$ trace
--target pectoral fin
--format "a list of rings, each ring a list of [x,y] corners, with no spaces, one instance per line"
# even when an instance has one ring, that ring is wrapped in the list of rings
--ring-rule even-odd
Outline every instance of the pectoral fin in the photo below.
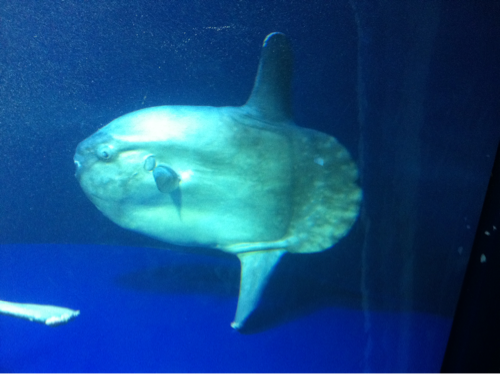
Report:
[[[152,170],[156,185],[159,191],[163,193],[167,193],[171,196],[173,203],[177,209],[180,217],[181,213],[182,197],[181,191],[179,187],[180,179],[179,175],[172,169],[170,167],[163,165],[159,165]],[[146,161],[144,166],[147,171],[149,167],[150,168],[154,167],[155,159],[151,160],[152,157],[149,157]]]
[[[153,169],[153,174],[158,190],[163,193],[170,193],[176,189],[177,189],[179,185],[180,179],[178,175],[174,170],[167,166],[161,165]]]
[[[268,250],[266,251],[248,252],[238,254],[241,264],[241,274],[240,289],[237,309],[235,319],[231,326],[236,329],[240,329],[242,327],[249,316],[257,306],[264,289],[274,268],[286,250]]]

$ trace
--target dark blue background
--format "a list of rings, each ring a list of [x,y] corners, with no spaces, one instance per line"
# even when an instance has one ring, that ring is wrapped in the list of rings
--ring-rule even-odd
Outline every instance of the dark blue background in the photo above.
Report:
[[[150,371],[183,372],[237,372],[414,371],[438,371],[450,326],[450,319],[422,313],[367,311],[343,307],[324,307],[315,311],[302,309],[292,311],[295,318],[282,320],[264,331],[252,334],[240,334],[228,326],[234,315],[238,292],[239,262],[233,258],[200,259],[193,255],[153,249],[122,247],[44,245],[40,246],[3,245],[0,259],[5,269],[0,276],[2,296],[10,300],[48,302],[81,309],[81,315],[66,325],[52,328],[9,317],[0,318],[0,370],[8,372],[61,371],[137,372]],[[285,313],[267,297],[262,308],[277,308],[279,313]],[[284,282],[279,274],[272,279],[276,283]],[[289,285],[281,283],[281,288],[286,290]],[[27,278],[26,268],[31,269]]]
[[[451,1],[418,2],[414,1],[160,1],[29,1],[0,5],[0,257],[2,300],[59,304],[82,309],[82,315],[68,325],[55,330],[2,316],[0,320],[0,368],[7,371],[154,371],[283,371],[438,370],[450,321],[455,307],[500,132],[500,38],[498,22],[500,5],[495,2]],[[162,244],[126,231],[107,220],[85,197],[74,178],[73,156],[76,144],[119,115],[153,105],[242,105],[251,90],[263,38],[273,30],[288,34],[295,52],[294,107],[296,123],[334,135],[347,147],[359,164],[364,197],[361,216],[350,235],[328,252],[304,256],[285,256],[253,321],[252,334],[240,335],[228,327],[235,309],[239,268],[236,259],[123,247],[154,247]],[[42,243],[59,245],[27,246]]]

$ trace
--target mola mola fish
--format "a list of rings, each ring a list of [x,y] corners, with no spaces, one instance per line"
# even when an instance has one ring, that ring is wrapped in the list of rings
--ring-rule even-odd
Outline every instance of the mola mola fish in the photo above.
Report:
[[[240,290],[236,314],[232,327],[240,329],[258,304],[263,291],[275,266],[284,253],[312,253],[328,249],[346,235],[358,216],[362,193],[357,183],[358,170],[349,153],[334,137],[314,130],[299,127],[293,122],[291,93],[292,73],[292,50],[285,34],[272,33],[264,40],[258,71],[252,92],[245,105],[237,107],[182,106],[161,106],[139,110],[117,118],[78,145],[74,158],[77,179],[86,195],[104,215],[121,227],[176,245],[215,249],[237,255],[241,263]]]

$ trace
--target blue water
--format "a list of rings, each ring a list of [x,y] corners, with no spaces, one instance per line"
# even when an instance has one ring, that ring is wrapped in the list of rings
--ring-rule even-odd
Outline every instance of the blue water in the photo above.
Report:
[[[101,246],[53,245],[2,245],[0,253],[3,268],[0,285],[1,298],[11,301],[45,303],[80,309],[81,315],[66,325],[53,328],[6,316],[0,316],[0,370],[9,372],[110,371],[282,372],[383,371],[439,371],[451,323],[450,319],[424,313],[364,312],[359,309],[326,307],[312,311],[306,315],[276,324],[267,330],[249,334],[241,334],[230,328],[237,300],[237,285],[232,284],[238,271],[238,261],[155,249]]]
[[[66,325],[54,328],[0,315],[0,370],[9,372],[86,371],[439,371],[500,133],[500,46],[500,3],[446,0],[418,3],[413,0],[314,0],[170,1],[102,0],[26,1],[0,5],[0,300],[57,305],[81,310],[81,315]],[[238,298],[239,264],[236,257],[209,256],[148,248],[159,244],[136,233],[125,231],[104,217],[86,197],[74,177],[73,154],[78,143],[112,120],[131,111],[157,105],[242,105],[251,91],[263,37],[277,30],[289,36],[295,54],[293,107],[296,124],[333,135],[347,148],[359,167],[363,198],[362,213],[350,233],[331,249],[318,254],[286,256],[281,260],[246,334],[230,329]]]

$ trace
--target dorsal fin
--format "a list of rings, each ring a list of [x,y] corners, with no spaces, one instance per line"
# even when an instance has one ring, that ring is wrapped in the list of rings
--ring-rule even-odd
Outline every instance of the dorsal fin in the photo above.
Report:
[[[255,113],[269,121],[278,122],[290,120],[292,115],[291,89],[293,66],[293,57],[290,44],[286,36],[281,33],[276,32],[268,35],[265,39],[263,44],[259,66],[253,89],[251,94],[245,106],[252,112]]]

